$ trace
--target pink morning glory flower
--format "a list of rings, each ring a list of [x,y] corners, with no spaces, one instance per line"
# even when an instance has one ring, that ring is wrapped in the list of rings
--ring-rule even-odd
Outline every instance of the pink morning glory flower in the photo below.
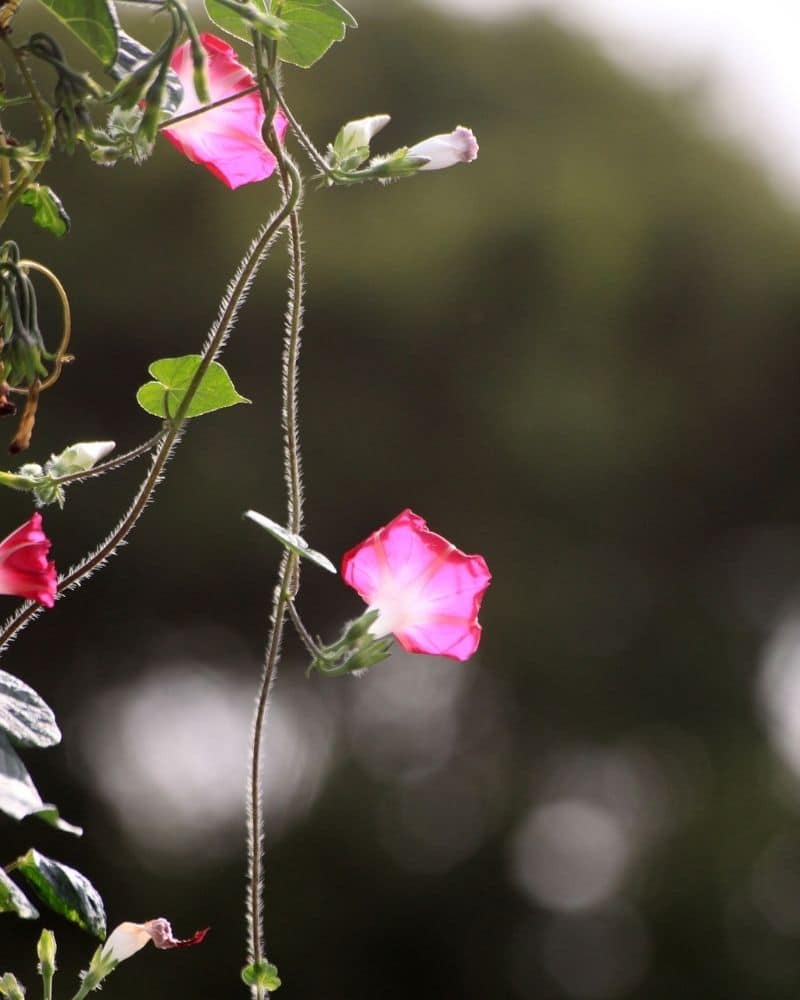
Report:
[[[260,93],[253,92],[231,102],[204,112],[162,130],[168,140],[193,162],[203,165],[231,189],[268,178],[276,169],[277,159],[264,143],[262,132],[265,115]],[[210,98],[213,103],[254,85],[254,77],[239,61],[234,49],[225,42],[212,34],[204,33],[199,36],[207,57],[207,74]],[[191,47],[188,41],[175,50],[170,64],[183,85],[184,97],[175,117],[197,110],[201,107],[194,90]],[[274,126],[281,142],[286,132],[287,120],[280,110],[275,115]]]
[[[477,158],[479,148],[476,138],[469,128],[459,125],[452,133],[433,136],[416,144],[408,149],[408,156],[416,156],[427,157],[429,162],[423,165],[419,170],[433,170],[446,168],[462,162],[466,163],[471,162]]]
[[[443,655],[463,662],[474,653],[480,641],[481,629],[477,617],[483,595],[491,579],[485,560],[481,555],[466,555],[441,536],[430,531],[422,518],[407,509],[343,556],[342,576],[379,616],[369,630],[376,636],[393,634],[407,652]]]
[[[51,609],[54,603],[57,587],[57,576],[54,562],[48,561],[47,557],[51,544],[41,527],[42,517],[36,512],[29,520],[0,542],[0,594],[13,595],[34,600]]]
[[[121,962],[136,953],[151,940],[157,949],[166,949],[188,947],[201,943],[208,932],[209,928],[198,931],[188,939],[175,939],[169,921],[163,918],[158,918],[141,924],[125,922],[116,927],[107,939],[102,949],[103,960]]]

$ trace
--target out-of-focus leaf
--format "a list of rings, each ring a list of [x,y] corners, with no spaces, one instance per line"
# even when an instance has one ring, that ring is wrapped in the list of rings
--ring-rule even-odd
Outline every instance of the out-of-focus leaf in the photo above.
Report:
[[[0,912],[13,912],[23,919],[38,919],[39,913],[19,888],[9,877],[4,870],[0,867]]]
[[[162,359],[151,364],[148,371],[157,381],[146,383],[137,392],[137,402],[146,412],[161,418],[174,417],[201,362],[201,355],[189,355],[184,357]],[[189,417],[200,415],[237,404],[251,402],[236,391],[226,369],[214,361],[205,373],[185,415]]]
[[[62,831],[79,837],[83,835],[83,828],[62,819],[56,806],[50,803],[45,803],[43,808],[31,814],[48,824]]]
[[[63,831],[79,836],[83,833],[80,828],[61,819],[55,806],[43,801],[28,772],[5,733],[0,732],[0,811],[19,821],[29,816],[34,816]]]
[[[333,43],[344,39],[347,27],[357,28],[356,19],[336,0],[285,0],[274,5],[274,12],[287,23],[284,37],[278,44],[278,53],[281,59],[302,68],[308,68],[324,55]]]
[[[36,224],[52,233],[58,237],[65,235],[70,229],[71,221],[60,199],[50,187],[36,183],[30,186],[20,198],[21,202],[33,208],[33,219]]]
[[[18,820],[42,810],[45,806],[22,761],[5,735],[0,732],[0,811]]]
[[[239,13],[230,6],[218,0],[205,0],[206,12],[214,24],[224,31],[246,42],[251,42],[251,31],[255,28],[271,38],[279,38],[283,36],[286,25],[282,19],[274,16],[268,12],[264,0],[254,0],[247,6],[258,16],[247,16]]]
[[[62,738],[52,710],[35,691],[17,677],[0,670],[0,730],[4,731],[18,746],[44,748],[58,744]]]
[[[16,861],[16,868],[33,888],[43,903],[51,909],[103,941],[106,935],[106,917],[102,899],[87,878],[75,869],[47,857],[32,848]]]
[[[118,20],[112,4],[106,0],[40,0],[43,4],[55,14],[101,61],[105,66],[110,67],[116,59],[118,44]]]

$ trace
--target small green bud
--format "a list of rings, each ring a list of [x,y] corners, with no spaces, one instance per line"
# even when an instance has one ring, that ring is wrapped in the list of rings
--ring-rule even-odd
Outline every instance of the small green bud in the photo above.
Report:
[[[37,954],[40,965],[40,971],[43,973],[51,973],[55,970],[56,942],[54,933],[45,928],[42,932],[37,945]]]
[[[9,1000],[24,1000],[25,994],[25,988],[19,983],[14,975],[10,973],[5,973],[0,979],[0,996],[6,997]]]
[[[208,87],[207,72],[206,74],[207,61],[205,51],[197,37],[193,36],[191,40],[191,47],[193,66],[193,82],[194,88],[198,101],[202,104],[208,103],[211,99]]]

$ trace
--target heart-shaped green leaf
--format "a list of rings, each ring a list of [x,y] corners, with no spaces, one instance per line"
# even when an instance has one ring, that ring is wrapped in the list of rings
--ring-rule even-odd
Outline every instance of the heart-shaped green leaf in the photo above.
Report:
[[[148,371],[156,381],[146,383],[137,392],[137,402],[147,412],[162,419],[175,416],[197,371],[202,359],[200,355],[191,355],[183,357],[159,360],[150,365]],[[213,362],[203,376],[184,416],[193,417],[240,403],[251,402],[237,392],[227,372],[222,365]]]
[[[117,53],[119,24],[113,7],[109,0],[41,0],[102,62],[104,66],[109,67],[114,63]]]
[[[260,31],[268,37],[274,39],[283,37],[286,26],[284,20],[269,13],[263,0],[253,0],[247,6],[249,15],[236,11],[237,2],[230,0],[205,0],[206,12],[213,23],[226,32],[248,43],[252,42],[251,33],[254,28]]]
[[[10,674],[0,670],[0,727],[18,746],[45,748],[58,744],[61,739],[61,734],[52,711],[36,692],[21,680]]]
[[[308,68],[324,55],[333,43],[344,39],[347,27],[357,28],[357,20],[336,0],[279,0],[273,6],[273,12],[287,23],[284,37],[278,44],[278,53],[281,59],[302,68]]]
[[[15,866],[32,887],[43,903],[56,912],[102,940],[106,937],[106,917],[102,899],[87,878],[73,868],[42,855],[34,849],[30,849],[26,854],[16,860]]]

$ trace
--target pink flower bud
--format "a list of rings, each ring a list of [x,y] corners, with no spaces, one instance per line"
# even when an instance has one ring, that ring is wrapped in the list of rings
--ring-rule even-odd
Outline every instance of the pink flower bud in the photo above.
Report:
[[[46,560],[51,543],[42,530],[40,513],[35,513],[29,520],[0,542],[0,594],[14,595],[34,600],[49,608],[53,606],[57,589],[57,576],[54,562]]]
[[[463,662],[474,653],[480,641],[481,629],[477,617],[483,595],[492,577],[481,555],[466,555],[440,536],[428,530],[424,520],[409,510],[404,510],[395,519],[343,556],[342,577],[380,615],[370,630],[376,637],[393,633],[406,651],[446,656]]]
[[[447,168],[462,162],[466,163],[471,162],[477,158],[479,148],[476,138],[470,129],[459,125],[452,133],[433,136],[409,148],[408,155],[426,157],[430,159],[428,163],[418,169],[423,170],[431,170]]]
[[[157,918],[142,924],[125,922],[116,927],[107,939],[103,947],[103,958],[119,962],[125,960],[138,951],[152,940],[157,949],[166,949],[188,947],[202,942],[208,932],[209,928],[198,931],[188,939],[176,939],[173,935],[170,922],[163,918]]]
[[[268,178],[276,169],[277,159],[264,143],[261,130],[265,120],[264,108],[259,92],[253,92],[231,102],[204,112],[162,130],[169,141],[193,162],[203,165],[231,189]],[[207,56],[207,74],[210,98],[213,103],[254,85],[254,77],[239,61],[232,47],[212,34],[204,33],[199,37]],[[183,85],[184,96],[176,117],[202,108],[195,94],[193,79],[194,69],[190,45],[188,41],[175,50],[170,64]],[[288,122],[280,110],[275,114],[274,125],[280,140],[284,137]]]

